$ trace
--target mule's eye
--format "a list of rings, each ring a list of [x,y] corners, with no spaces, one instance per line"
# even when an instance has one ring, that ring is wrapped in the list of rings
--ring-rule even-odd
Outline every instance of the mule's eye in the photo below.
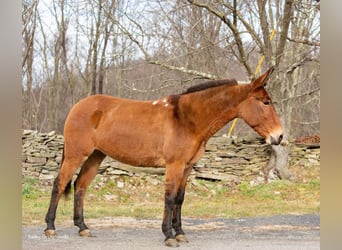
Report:
[[[267,106],[270,105],[270,101],[268,100],[264,101],[263,100],[263,104]]]

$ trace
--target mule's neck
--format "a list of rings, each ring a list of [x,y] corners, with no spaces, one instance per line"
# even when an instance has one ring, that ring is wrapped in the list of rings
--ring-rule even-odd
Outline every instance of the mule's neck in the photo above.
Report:
[[[191,93],[181,96],[178,103],[179,117],[182,123],[191,128],[191,130],[201,137],[201,140],[207,140],[231,120],[237,117],[238,113],[238,105],[245,99],[249,92],[250,88],[249,84],[237,85],[223,86],[211,88],[201,91]]]

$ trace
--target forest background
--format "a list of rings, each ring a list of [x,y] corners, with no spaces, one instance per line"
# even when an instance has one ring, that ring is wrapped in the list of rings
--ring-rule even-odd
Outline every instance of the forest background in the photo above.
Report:
[[[271,65],[275,65],[276,69],[267,88],[281,117],[289,137],[293,138],[320,133],[320,0],[259,0],[255,1],[241,0],[222,0],[218,1],[198,0],[177,0],[173,1],[159,0],[140,1],[136,0],[23,0],[22,11],[22,128],[45,132],[54,130],[62,134],[65,119],[71,107],[79,100],[90,95],[100,93],[131,99],[156,99],[169,94],[180,93],[190,86],[209,79],[234,78],[242,82],[247,82],[256,77],[256,71],[260,58],[265,57],[260,72],[264,71]],[[234,131],[235,135],[254,134],[240,119]]]

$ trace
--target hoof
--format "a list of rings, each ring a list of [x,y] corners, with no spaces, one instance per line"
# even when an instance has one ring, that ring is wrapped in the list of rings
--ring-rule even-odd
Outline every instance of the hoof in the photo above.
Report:
[[[179,242],[183,242],[188,243],[189,242],[187,238],[184,234],[178,234],[180,235],[176,235],[176,240]]]
[[[47,237],[52,237],[56,236],[56,230],[52,229],[46,229],[44,232]]]
[[[179,245],[176,239],[170,238],[166,240],[165,241],[166,246],[171,247],[178,247]]]
[[[81,231],[79,231],[79,235],[83,237],[92,237],[92,236],[89,229],[85,229]]]

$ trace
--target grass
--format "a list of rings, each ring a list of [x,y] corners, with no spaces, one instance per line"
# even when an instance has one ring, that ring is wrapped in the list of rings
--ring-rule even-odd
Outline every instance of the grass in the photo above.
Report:
[[[295,166],[291,170],[297,180],[293,182],[279,180],[266,184],[251,186],[248,182],[244,182],[234,187],[228,186],[221,182],[213,182],[202,180],[197,180],[188,184],[182,211],[184,217],[203,218],[212,218],[217,217],[230,218],[264,216],[279,214],[292,214],[319,213],[320,207],[320,180],[319,176],[320,170],[319,166],[306,167],[302,166]],[[114,217],[123,216],[139,218],[161,218],[163,211],[164,189],[163,176],[158,176],[159,184],[153,186],[146,180],[135,177],[121,177],[115,180],[104,183],[98,178],[93,181],[86,196],[84,207],[84,214],[86,219],[93,218]],[[44,224],[44,218],[47,211],[52,187],[39,185],[37,180],[24,178],[22,186],[22,224]],[[67,199],[61,199],[57,212],[56,224],[71,220],[73,215],[73,197]],[[125,183],[123,189],[117,186],[118,181]]]

